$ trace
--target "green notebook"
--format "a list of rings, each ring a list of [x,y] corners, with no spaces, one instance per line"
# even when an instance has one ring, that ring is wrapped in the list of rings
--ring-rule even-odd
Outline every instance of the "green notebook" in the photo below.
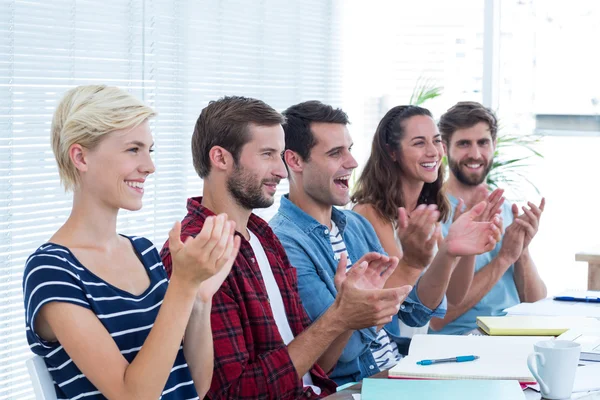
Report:
[[[363,379],[361,395],[361,400],[426,399],[465,400],[480,400],[484,398],[488,400],[518,400],[526,398],[518,381],[512,380],[409,380],[387,379],[368,379]]]

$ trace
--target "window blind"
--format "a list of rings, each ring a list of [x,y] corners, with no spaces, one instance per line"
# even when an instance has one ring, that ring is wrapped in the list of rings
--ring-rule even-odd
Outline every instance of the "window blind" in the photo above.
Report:
[[[151,123],[154,135],[156,172],[146,182],[143,209],[136,212],[121,212],[117,229],[123,233],[144,235],[161,247],[173,223],[185,215],[185,198],[201,195],[202,184],[191,164],[190,141],[195,120],[208,101],[227,95],[242,95],[260,98],[280,111],[301,100],[316,99],[339,105],[341,97],[339,50],[340,36],[335,1],[293,0],[282,2],[275,0],[202,1],[184,0],[108,0],[101,2],[90,0],[56,0],[51,2],[30,0],[0,0],[0,338],[0,399],[33,399],[33,394],[24,361],[32,355],[25,340],[21,282],[24,263],[28,255],[51,236],[69,215],[72,197],[61,188],[49,140],[49,132],[53,110],[63,93],[76,85],[98,83],[121,86],[154,107],[159,114]],[[277,205],[260,213],[268,220],[277,209]],[[287,192],[287,182],[281,182],[277,195]]]

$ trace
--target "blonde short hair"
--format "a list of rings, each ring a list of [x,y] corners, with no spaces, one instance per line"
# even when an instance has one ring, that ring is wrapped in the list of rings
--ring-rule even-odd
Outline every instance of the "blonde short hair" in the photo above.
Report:
[[[79,182],[79,175],[69,156],[69,149],[74,144],[78,144],[88,149],[94,149],[106,134],[122,129],[134,128],[155,115],[154,110],[132,95],[119,88],[102,85],[80,86],[70,90],[63,96],[54,113],[51,130],[51,139],[52,147],[58,166],[61,182],[67,191],[75,189]]]

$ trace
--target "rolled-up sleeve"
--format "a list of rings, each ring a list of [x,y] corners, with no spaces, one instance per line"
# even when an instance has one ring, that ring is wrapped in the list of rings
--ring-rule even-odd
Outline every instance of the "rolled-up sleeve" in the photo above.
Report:
[[[421,327],[428,323],[432,317],[442,318],[446,315],[447,307],[447,300],[445,295],[439,305],[433,310],[424,305],[421,301],[418,295],[417,290],[420,279],[419,279],[400,308],[398,315],[399,319],[408,326],[413,327]]]

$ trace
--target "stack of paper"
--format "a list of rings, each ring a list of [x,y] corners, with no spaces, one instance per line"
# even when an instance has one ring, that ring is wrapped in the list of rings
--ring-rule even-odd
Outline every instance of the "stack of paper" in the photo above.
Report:
[[[521,303],[512,307],[503,310],[509,315],[527,315],[550,316],[576,316],[600,318],[600,303],[590,303],[574,301],[559,301],[549,298],[533,303]],[[569,295],[573,296],[576,293],[570,292],[563,292],[558,296]],[[589,292],[582,291],[579,295],[588,295]]]
[[[580,360],[589,361],[600,362],[600,327],[595,329],[572,329],[559,336],[557,339],[572,341],[581,344],[581,351]],[[598,379],[600,382],[600,375]]]
[[[407,357],[403,358],[396,366],[389,370],[389,378],[438,379],[473,379],[516,380],[524,383],[535,382],[534,378],[527,367],[527,357],[533,350],[533,346],[536,342],[549,339],[547,337],[521,336],[504,337],[500,336],[462,336],[440,335],[415,335],[412,340]],[[475,355],[481,357],[474,361],[455,363],[457,362],[428,365],[418,365],[417,361],[428,359],[441,359],[465,355]]]

